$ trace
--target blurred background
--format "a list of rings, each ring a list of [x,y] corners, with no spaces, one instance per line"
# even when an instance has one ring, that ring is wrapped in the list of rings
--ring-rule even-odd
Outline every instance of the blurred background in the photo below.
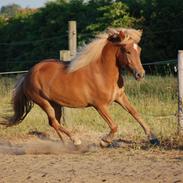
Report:
[[[139,29],[143,29],[143,36],[140,45],[142,48],[142,62],[144,65],[146,73],[153,74],[159,74],[163,75],[176,74],[176,65],[177,53],[179,49],[183,49],[183,0],[124,0],[54,0],[50,1],[44,0],[40,0],[24,1],[20,0],[10,1],[12,0],[4,1],[0,0],[0,72],[8,71],[25,70],[29,69],[36,63],[45,58],[59,58],[59,51],[61,50],[68,49],[68,21],[73,20],[77,21],[77,35],[78,47],[81,47],[89,42],[98,33],[105,30],[108,26],[117,27],[131,27]]]

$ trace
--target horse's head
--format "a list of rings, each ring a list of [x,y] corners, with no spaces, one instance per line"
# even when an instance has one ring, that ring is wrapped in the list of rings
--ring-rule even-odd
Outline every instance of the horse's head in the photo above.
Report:
[[[117,55],[117,59],[118,63],[120,66],[122,65],[126,67],[130,72],[132,72],[136,80],[139,80],[143,78],[145,74],[145,72],[141,63],[140,55],[141,53],[141,49],[139,45],[138,44],[141,38],[142,32],[143,31],[131,29],[109,29],[108,32],[109,38],[108,36],[108,41],[112,42],[114,45],[119,47]]]

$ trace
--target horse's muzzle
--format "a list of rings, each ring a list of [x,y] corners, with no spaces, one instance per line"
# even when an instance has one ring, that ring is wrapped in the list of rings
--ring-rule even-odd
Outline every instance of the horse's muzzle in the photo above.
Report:
[[[133,74],[136,80],[138,80],[138,81],[144,78],[145,76],[145,72],[141,72],[133,71]]]

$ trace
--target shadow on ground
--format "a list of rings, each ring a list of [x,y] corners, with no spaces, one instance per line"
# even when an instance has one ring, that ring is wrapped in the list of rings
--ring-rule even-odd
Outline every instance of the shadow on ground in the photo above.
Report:
[[[60,154],[67,153],[78,154],[90,152],[96,152],[101,150],[100,144],[83,142],[80,146],[74,146],[72,142],[68,141],[64,144],[59,140],[55,140],[45,133],[36,131],[30,131],[29,134],[32,138],[23,143],[17,142],[12,142],[5,140],[1,140],[0,138],[0,154],[20,155],[29,154]],[[113,143],[106,147],[109,148],[126,148],[148,150],[152,148],[157,148],[154,146],[150,145],[150,143],[146,141],[140,142],[136,142],[128,140],[122,139],[118,139],[113,141]],[[161,145],[157,147],[164,150],[183,150],[183,146],[182,145],[178,146],[174,141],[167,140],[161,141]]]

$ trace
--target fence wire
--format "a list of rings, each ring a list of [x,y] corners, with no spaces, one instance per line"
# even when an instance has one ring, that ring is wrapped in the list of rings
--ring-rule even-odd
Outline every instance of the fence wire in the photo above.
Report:
[[[176,75],[177,73],[177,60],[175,59],[170,59],[172,60],[161,61],[148,63],[144,63],[142,64],[146,72],[146,74],[155,75]],[[28,72],[28,70],[24,70],[20,71],[16,71],[4,72],[0,72],[0,75],[7,75],[16,74],[20,74]],[[34,63],[36,64],[35,60]],[[31,62],[32,61],[28,62],[31,63]],[[10,61],[9,63],[11,63]]]

